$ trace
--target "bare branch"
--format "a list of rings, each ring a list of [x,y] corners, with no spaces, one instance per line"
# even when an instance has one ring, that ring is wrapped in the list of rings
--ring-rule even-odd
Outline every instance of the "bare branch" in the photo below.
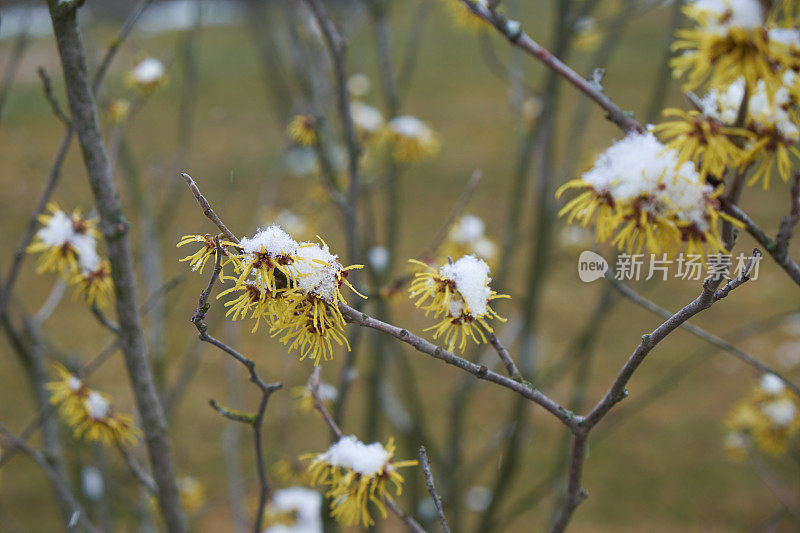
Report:
[[[89,520],[87,514],[79,502],[72,493],[67,482],[50,464],[45,456],[39,451],[32,449],[23,441],[12,434],[4,427],[0,424],[0,432],[7,441],[15,448],[22,451],[34,460],[44,472],[60,496],[73,510],[70,521],[80,523],[82,527],[91,533],[98,533],[99,531]]]
[[[230,355],[245,367],[249,373],[250,379],[261,391],[261,397],[256,414],[251,416],[232,416],[231,412],[220,408],[214,401],[210,402],[213,408],[228,418],[249,424],[253,428],[255,450],[260,488],[258,508],[254,522],[254,532],[261,533],[264,516],[264,512],[270,489],[266,472],[266,464],[263,452],[262,437],[263,418],[265,414],[268,401],[272,393],[282,388],[282,383],[265,383],[256,371],[255,363],[232,348],[208,334],[204,319],[210,307],[208,299],[222,269],[221,259],[222,255],[219,236],[214,238],[216,251],[215,258],[215,266],[206,288],[202,291],[196,308],[191,319],[199,333],[200,340],[211,344]],[[183,175],[209,219],[218,221],[218,225],[230,239],[236,239],[217,217],[195,185],[193,180],[187,174]]]
[[[347,321],[363,327],[368,327],[390,335],[410,345],[419,351],[457,367],[472,374],[481,379],[495,383],[509,389],[538,404],[552,414],[573,431],[580,427],[582,419],[559,404],[525,381],[518,381],[493,372],[483,365],[479,365],[466,360],[406,330],[371,317],[348,306],[340,304],[340,310]]]
[[[496,28],[510,42],[536,58],[562,77],[606,111],[607,117],[625,131],[631,131],[644,132],[643,128],[633,117],[631,113],[623,110],[593,84],[581,76],[528,36],[521,28],[519,22],[507,19],[502,15],[470,0],[461,0],[466,7]]]
[[[50,105],[53,112],[56,116],[67,128],[71,127],[71,123],[70,119],[63,111],[58,101],[53,94],[51,81],[46,71],[43,67],[38,67],[37,73],[42,83],[45,97]]]
[[[426,482],[427,487],[435,506],[441,525],[443,533],[450,533],[450,529],[446,518],[443,511],[441,500],[435,488],[433,476],[430,463],[424,446],[420,446],[419,451],[420,462]]]
[[[731,354],[760,372],[774,374],[780,379],[800,397],[800,387],[786,378],[778,371],[739,349],[723,339],[689,322],[684,322],[680,327],[713,345]],[[609,281],[616,290],[636,304],[664,318],[672,317],[673,313],[649,300],[628,286],[608,277]]]
[[[746,230],[770,255],[774,260],[787,274],[796,284],[800,285],[800,266],[793,260],[789,256],[785,251],[780,249],[777,243],[770,238],[763,229],[762,229],[740,208],[736,205],[725,201],[722,202],[722,210],[744,224]]]
[[[235,236],[224,224],[218,217],[200,191],[192,177],[185,173],[181,173],[181,175],[186,182],[190,190],[194,195],[204,214],[208,218],[215,224],[226,237],[234,242],[238,243],[239,241]]]

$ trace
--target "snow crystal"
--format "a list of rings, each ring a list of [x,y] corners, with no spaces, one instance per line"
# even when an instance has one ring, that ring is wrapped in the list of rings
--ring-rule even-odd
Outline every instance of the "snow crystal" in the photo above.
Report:
[[[88,233],[76,233],[72,218],[63,211],[58,211],[53,214],[48,223],[37,232],[37,236],[46,246],[60,247],[68,243],[78,255],[82,271],[94,271],[99,264],[100,260],[96,250],[96,239]]]
[[[294,147],[287,152],[284,159],[284,164],[288,172],[295,176],[304,176],[313,173],[317,167],[317,156],[313,148],[298,147]]]
[[[724,35],[732,28],[736,27],[753,29],[762,26],[764,22],[764,15],[762,7],[758,0],[695,0],[694,5],[697,10],[709,15],[706,21],[705,30],[717,34]]]
[[[162,62],[157,59],[149,57],[137,64],[133,71],[133,76],[136,82],[144,84],[156,82],[165,74],[165,68]]]
[[[442,266],[439,271],[440,275],[455,282],[456,288],[463,298],[473,316],[480,316],[486,314],[488,310],[488,301],[492,291],[488,285],[491,280],[488,275],[489,269],[488,265],[482,260],[473,255],[469,255],[461,258],[453,263]]]
[[[788,69],[782,79],[783,86],[774,91],[768,91],[764,81],[760,79],[748,101],[748,113],[755,122],[766,127],[774,128],[787,139],[796,140],[800,139],[800,131],[793,121],[788,110],[792,100],[789,91],[798,81],[797,74]],[[711,90],[702,100],[703,112],[707,115],[722,121],[727,124],[732,124],[736,121],[744,94],[745,86],[744,79],[740,77],[732,83],[723,91]]]
[[[431,130],[425,124],[415,117],[408,115],[403,115],[405,116],[395,117],[389,122],[389,126],[393,132],[400,136],[412,138],[418,138],[428,136],[431,134]]]
[[[301,290],[315,294],[329,301],[333,301],[333,297],[338,289],[337,273],[341,271],[342,267],[337,256],[330,253],[327,246],[321,246],[316,243],[307,242],[301,244],[297,250],[298,261],[293,264],[297,277],[297,285]]]
[[[75,392],[79,390],[83,387],[83,383],[80,379],[73,375],[71,375],[68,381],[68,385],[69,389],[73,392]]]
[[[791,48],[800,48],[800,31],[793,28],[773,28],[768,31],[768,36],[771,41],[779,42]]]
[[[800,137],[800,131],[793,121],[787,109],[791,106],[791,97],[787,88],[783,86],[777,89],[773,94],[768,94],[764,80],[759,80],[755,90],[749,100],[748,113],[758,122],[767,126],[774,127],[784,138],[796,140]]]
[[[779,394],[786,388],[783,382],[780,378],[773,374],[764,374],[760,380],[759,385],[760,389],[766,394],[775,395]]]
[[[262,248],[271,257],[276,257],[296,254],[298,247],[297,242],[277,225],[272,225],[264,229],[259,229],[252,238],[243,237],[240,243],[244,252],[248,254],[260,253]]]
[[[302,487],[290,487],[284,489],[276,490],[273,494],[270,509],[280,513],[282,512],[295,513],[296,521],[292,526],[280,524],[266,528],[265,533],[322,533],[321,509],[322,497],[318,492]]]
[[[763,413],[776,425],[782,427],[787,426],[793,421],[796,414],[796,407],[792,401],[787,399],[777,401],[765,404],[762,408]]]
[[[730,432],[725,435],[724,440],[724,447],[738,449],[747,447],[748,442],[746,437],[740,433],[734,432]]]
[[[91,500],[96,501],[101,498],[105,490],[103,476],[99,469],[93,466],[85,466],[81,472],[81,484],[84,495]]]
[[[367,253],[367,258],[369,263],[376,272],[384,272],[389,265],[390,257],[389,251],[384,247],[380,246],[376,246],[369,249]]]
[[[458,243],[473,243],[484,236],[485,227],[484,223],[479,217],[472,215],[463,215],[451,231],[451,239]]]
[[[600,194],[608,194],[617,201],[632,202],[638,199],[647,199],[641,205],[642,209],[656,217],[666,211],[674,211],[677,218],[693,224],[701,231],[709,229],[706,217],[706,196],[712,193],[712,188],[702,182],[691,161],[678,166],[678,155],[676,151],[667,148],[650,133],[632,133],[607,149],[598,159],[592,168],[581,177]]]
[[[490,240],[488,238],[482,237],[473,244],[473,248],[476,254],[481,257],[487,259],[491,259],[495,256],[497,252],[496,245]]]
[[[100,258],[96,250],[96,240],[91,235],[85,234],[76,234],[72,240],[72,244],[78,254],[78,260],[83,273],[96,271],[100,263]]]
[[[384,118],[380,111],[375,108],[359,102],[351,102],[351,112],[354,123],[357,127],[368,133],[375,133],[384,125]]]
[[[110,404],[101,394],[95,391],[91,391],[86,400],[86,406],[90,417],[95,420],[99,420],[107,416],[110,410]]]
[[[364,476],[370,476],[380,471],[389,459],[389,454],[380,443],[376,442],[367,445],[358,440],[354,435],[342,437],[325,452],[317,458],[333,466],[345,467]]]
[[[47,225],[41,228],[37,233],[37,237],[47,246],[60,246],[67,243],[71,243],[71,241],[74,237],[75,233],[71,217],[62,211],[58,211],[52,216]]]

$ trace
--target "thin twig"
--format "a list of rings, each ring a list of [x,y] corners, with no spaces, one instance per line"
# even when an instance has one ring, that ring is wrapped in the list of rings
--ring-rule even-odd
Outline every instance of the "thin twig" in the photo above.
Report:
[[[119,451],[133,475],[146,490],[152,495],[157,495],[157,488],[152,478],[136,460],[127,449],[126,449],[121,445],[116,445]]]
[[[61,169],[74,134],[75,129],[69,128],[64,135],[58,149],[49,173],[47,181],[29,221],[25,231],[14,253],[12,264],[6,277],[0,295],[0,313],[5,311],[20,270],[21,264],[25,256],[25,250],[34,236],[38,222],[37,218],[45,209],[61,175]],[[95,74],[92,84],[92,93],[96,96],[108,68],[120,47],[132,30],[144,9],[153,0],[140,0],[139,4],[128,17],[107,51],[101,64]]]
[[[435,488],[433,476],[430,463],[424,446],[420,446],[419,451],[420,462],[426,482],[427,487],[432,499],[439,518],[443,533],[450,533],[450,529],[445,515],[443,511],[441,500]]]
[[[77,17],[78,3],[64,3],[57,0],[47,0],[60,62],[62,69],[73,127],[78,135],[83,162],[100,220],[99,224],[111,266],[111,275],[115,290],[115,304],[122,349],[141,420],[154,478],[158,488],[159,506],[167,531],[181,533],[188,530],[188,525],[181,505],[164,414],[144,342],[140,313],[136,300],[136,283],[127,223],[124,216],[98,119],[97,106],[88,73],[82,38],[78,28]]]
[[[794,226],[800,221],[800,171],[796,171],[794,175],[793,184],[790,191],[791,198],[790,211],[788,215],[782,218],[776,239],[775,250],[776,257],[784,257],[788,252],[788,245],[793,233]]]
[[[698,337],[736,357],[760,372],[774,374],[780,379],[800,397],[800,387],[786,378],[778,371],[732,345],[723,339],[689,322],[685,322],[680,326]],[[664,318],[669,318],[673,313],[649,300],[626,285],[609,277],[609,281],[618,292],[640,306]]]
[[[60,496],[63,501],[67,502],[73,511],[70,522],[76,521],[85,529],[91,533],[96,533],[99,531],[89,520],[87,514],[75,496],[73,495],[67,482],[50,464],[45,456],[40,452],[31,448],[26,444],[20,438],[16,437],[0,424],[0,432],[7,441],[9,441],[14,448],[22,451],[33,459],[40,467],[44,472]]]
[[[208,299],[222,269],[221,259],[222,255],[219,235],[215,239],[215,266],[206,288],[202,291],[196,308],[191,319],[197,330],[201,341],[210,343],[231,356],[244,366],[248,372],[251,380],[261,391],[261,397],[256,414],[248,417],[227,417],[248,424],[253,428],[255,450],[260,489],[258,507],[253,528],[255,533],[261,532],[265,509],[270,489],[266,473],[266,464],[263,453],[262,438],[263,419],[265,414],[268,401],[272,393],[282,388],[282,383],[265,383],[256,371],[255,363],[232,348],[208,334],[204,319],[210,307]],[[228,237],[235,240],[235,238],[218,218],[200,193],[193,181],[187,174],[183,175],[209,219],[218,221],[218,227],[223,230]],[[217,412],[223,412],[213,404]]]
[[[722,210],[744,224],[746,230],[770,255],[774,260],[787,274],[796,284],[800,285],[800,266],[793,260],[789,256],[785,251],[779,249],[778,244],[770,238],[762,228],[755,222],[740,208],[737,205],[723,201],[722,204]]]
[[[368,327],[390,335],[410,345],[419,351],[457,367],[472,374],[481,379],[495,383],[509,389],[538,404],[552,414],[568,427],[574,430],[580,425],[580,418],[538,390],[529,383],[508,378],[490,370],[485,366],[470,362],[406,330],[373,318],[346,305],[340,304],[340,310],[347,321],[363,327]]]
[[[491,12],[490,9],[470,0],[461,1],[474,13],[492,25],[514,45],[525,51],[543,63],[549,68],[557,73],[607,112],[607,118],[626,131],[644,132],[643,128],[633,117],[631,113],[623,110],[593,84],[584,78],[549,52],[535,41],[521,29],[519,22],[508,19],[496,12]]]
[[[414,518],[398,507],[394,501],[387,496],[385,496],[383,500],[386,505],[400,520],[404,522],[409,529],[415,533],[428,533]]]
[[[224,224],[215,213],[204,196],[203,196],[192,177],[186,173],[181,173],[181,175],[186,182],[190,190],[194,195],[204,214],[208,218],[216,225],[225,236],[225,237],[238,244],[239,240],[235,236]]]
[[[61,105],[53,94],[51,81],[44,67],[38,67],[37,73],[42,83],[45,96],[55,116],[68,128],[72,125],[69,117],[64,112],[61,108]]]
[[[550,532],[557,533],[564,531],[578,505],[585,499],[586,493],[580,484],[587,443],[588,434],[613,407],[627,396],[626,385],[636,370],[656,345],[693,316],[711,307],[719,299],[715,296],[723,276],[714,276],[706,279],[703,283],[701,294],[679,311],[668,318],[659,326],[649,334],[643,335],[640,343],[625,363],[607,392],[585,417],[581,417],[578,430],[574,434],[568,477],[567,493]],[[748,279],[743,279],[743,283]]]
[[[314,408],[319,412],[323,419],[329,427],[337,440],[341,438],[343,434],[337,423],[336,423],[324,404],[319,392],[320,382],[320,367],[316,367],[311,374],[308,384],[309,390],[312,396]]]

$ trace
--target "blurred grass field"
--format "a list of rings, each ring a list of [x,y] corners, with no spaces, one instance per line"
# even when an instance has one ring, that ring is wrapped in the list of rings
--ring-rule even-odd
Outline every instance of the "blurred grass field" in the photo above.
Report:
[[[653,352],[630,383],[630,398],[605,422],[614,428],[592,440],[584,483],[591,497],[577,510],[572,530],[592,532],[661,531],[749,531],[778,511],[780,503],[749,466],[730,462],[721,450],[723,416],[753,386],[756,376],[743,364],[681,330]],[[489,73],[475,38],[453,29],[445,12],[435,9],[426,25],[418,68],[402,105],[403,111],[422,118],[441,134],[444,148],[437,159],[412,166],[403,177],[402,257],[415,257],[441,223],[473,169],[481,168],[485,175],[467,211],[485,218],[488,234],[497,241],[504,226],[515,151],[506,82]],[[186,168],[235,234],[251,233],[264,206],[258,195],[266,181],[275,180],[273,207],[291,207],[303,198],[309,181],[288,177],[282,167],[283,127],[272,115],[257,55],[245,28],[205,28],[200,36],[198,104],[191,151]],[[45,65],[63,102],[63,88],[52,41],[34,40],[25,56],[0,127],[0,243],[4,273],[37,199],[63,131],[45,101],[34,70]],[[180,471],[197,477],[207,488],[209,500],[193,521],[196,531],[227,531],[230,519],[221,442],[226,422],[206,405],[209,398],[226,401],[226,361],[215,351],[204,348],[197,374],[172,421],[173,450]],[[256,361],[266,378],[283,381],[286,389],[271,400],[265,427],[269,460],[325,448],[328,434],[318,416],[297,412],[288,389],[304,383],[311,366],[297,363],[277,341],[224,326],[218,304],[210,312],[212,328]],[[645,112],[667,34],[668,11],[662,8],[637,17],[628,28],[603,82],[606,93],[638,117]],[[600,295],[603,282],[581,283],[574,272],[578,252],[565,246],[558,251],[547,285],[540,331],[541,365],[552,365],[572,341]],[[172,65],[169,85],[150,99],[130,130],[129,143],[150,195],[158,199],[171,181],[181,89],[180,68]],[[762,318],[799,308],[796,289],[769,260],[762,262],[760,276],[694,322],[725,337]],[[0,530],[51,531],[58,517],[43,475],[29,460],[19,455],[0,473]],[[587,396],[590,405],[601,396],[641,336],[661,321],[626,300],[612,308],[597,344]],[[111,341],[80,301],[66,297],[43,331],[60,352],[86,362]],[[450,393],[461,379],[458,371],[403,347],[419,382],[434,449],[444,447]],[[189,346],[198,342],[189,318],[207,278],[188,274],[165,299],[168,366],[172,380]],[[531,409],[532,425],[525,437],[524,468],[511,491],[521,495],[549,471],[563,430],[541,410]],[[0,421],[17,433],[36,415],[22,370],[4,337],[0,344]],[[516,398],[482,383],[469,405],[467,453],[481,449]],[[181,33],[147,36],[134,32],[114,63],[104,94],[109,97],[124,95],[123,71],[144,55],[166,58],[175,55]],[[161,235],[165,279],[187,272],[174,245],[181,234],[213,231],[187,191],[175,207],[175,223]],[[703,349],[710,357],[646,410],[615,424],[642,395],[679,362]],[[92,204],[78,148],[72,145],[55,198],[64,209]],[[777,183],[769,192],[747,189],[743,206],[772,233],[788,206],[785,184]],[[92,386],[113,393],[116,405],[127,412],[134,409],[122,360],[118,354],[89,379]],[[367,23],[352,39],[349,71],[367,73],[374,83],[367,103],[380,104],[372,33]],[[741,347],[772,365],[776,348],[790,341],[800,350],[797,315],[793,326],[780,325],[741,343]],[[29,257],[15,293],[26,310],[37,310],[49,292],[55,278],[35,275]],[[684,281],[640,285],[652,299],[673,310],[695,297],[698,285]],[[362,432],[369,340],[366,336],[344,430]],[[620,132],[592,107],[582,161],[620,137]],[[533,1],[519,15],[527,32],[543,43],[549,43],[551,11]],[[541,531],[553,510],[552,497],[519,516],[510,531]],[[336,213],[330,209],[320,215],[315,229],[336,251],[345,249]],[[429,324],[403,296],[394,301],[396,321],[418,332]],[[564,85],[559,121],[563,121],[558,147],[563,154],[571,112],[580,96]],[[524,295],[527,246],[518,255],[506,292]],[[243,431],[240,454],[248,490],[256,488],[250,437]],[[784,459],[767,463],[800,491],[798,462]],[[397,5],[393,26],[395,38],[404,41],[414,6]],[[115,29],[95,26],[86,36],[96,57]],[[255,405],[256,397],[240,368],[233,369],[243,395],[242,409]],[[132,480],[108,487],[115,499],[138,497]],[[526,81],[536,87],[544,74],[542,67],[525,57]],[[323,379],[336,383],[343,356],[323,365]],[[490,486],[500,457],[484,467],[475,483]],[[546,391],[557,399],[569,397],[569,378]],[[109,467],[126,479],[122,462],[113,454],[105,454]],[[574,54],[577,71],[590,71],[587,54]],[[669,104],[685,106],[675,83],[670,86]],[[531,235],[530,208],[521,232],[524,245]],[[129,189],[118,179],[122,200],[130,214]],[[0,64],[8,58],[12,42],[0,42]],[[76,452],[90,462],[97,452],[82,445]],[[507,44],[492,38],[499,56],[507,58]],[[135,216],[131,214],[136,255],[140,248]],[[390,517],[385,530],[400,531],[398,523]],[[750,250],[754,243],[745,235],[740,250]],[[792,531],[792,521],[783,520],[782,531]],[[511,306],[503,305],[500,314],[513,315]],[[397,433],[384,422],[383,435]]]

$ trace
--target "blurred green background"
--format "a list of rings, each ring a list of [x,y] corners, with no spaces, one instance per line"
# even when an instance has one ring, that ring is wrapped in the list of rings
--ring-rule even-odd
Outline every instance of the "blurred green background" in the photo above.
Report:
[[[679,330],[650,355],[629,384],[630,396],[599,428],[591,440],[584,482],[590,496],[575,514],[572,531],[752,531],[782,507],[754,467],[731,462],[722,451],[723,419],[735,401],[748,393],[758,376],[740,362]],[[441,224],[474,168],[485,175],[466,211],[484,218],[490,238],[502,241],[518,141],[508,80],[493,73],[486,61],[486,37],[502,63],[520,65],[527,86],[539,87],[546,70],[531,58],[509,54],[509,45],[496,36],[480,37],[454,28],[446,9],[434,1],[421,36],[417,69],[403,97],[402,111],[419,117],[441,134],[442,152],[433,160],[412,165],[403,176],[400,258],[415,258]],[[234,234],[250,234],[276,210],[290,207],[313,220],[313,230],[343,255],[345,244],[334,208],[304,214],[302,206],[314,179],[294,177],[284,169],[285,124],[274,114],[254,40],[245,25],[203,27],[197,36],[197,102],[190,149],[181,170],[191,174]],[[189,319],[207,278],[189,274],[174,243],[184,234],[214,231],[186,191],[172,207],[175,221],[159,234],[165,280],[180,280],[164,299],[166,382],[174,384],[186,358],[199,357],[195,375],[169,421],[178,470],[199,479],[207,489],[207,502],[192,518],[196,531],[223,531],[232,528],[222,441],[237,430],[207,406],[209,397],[246,410],[258,399],[241,368],[229,364],[221,353],[204,347],[196,354],[197,335]],[[43,96],[35,68],[43,65],[53,78],[56,96],[64,103],[61,74],[51,37],[32,38],[22,60],[0,123],[0,248],[3,273],[34,207],[63,132]],[[148,197],[161,200],[176,180],[177,124],[183,87],[181,50],[188,31],[132,34],[115,60],[100,100],[130,95],[123,74],[144,56],[157,56],[169,65],[169,84],[149,98],[129,129],[126,142]],[[758,279],[693,321],[723,337],[733,338],[749,325],[777,315],[786,315],[735,344],[797,379],[799,357],[777,357],[800,353],[800,317],[796,290],[777,267],[765,259]],[[282,381],[286,389],[272,397],[265,424],[266,448],[270,462],[326,448],[329,434],[317,415],[299,412],[288,389],[305,383],[311,368],[262,331],[254,335],[225,321],[216,301],[209,315],[213,332],[255,360],[265,379]],[[619,46],[606,64],[592,65],[595,52],[575,51],[569,61],[579,73],[589,73],[595,65],[605,67],[604,91],[644,121],[669,33],[671,5],[643,8],[619,34]],[[576,338],[604,289],[604,280],[587,285],[578,280],[575,267],[580,249],[559,238],[546,287],[538,338],[540,368],[552,368]],[[392,378],[387,400],[408,407],[406,376],[396,358],[405,358],[415,377],[432,450],[447,447],[450,399],[463,377],[455,370],[403,346],[388,358],[386,371]],[[40,469],[20,454],[0,471],[0,531],[49,531],[58,528],[58,514]],[[590,406],[602,395],[642,334],[653,329],[661,320],[622,299],[608,310],[592,356],[586,398]],[[50,357],[86,362],[111,342],[81,300],[69,294],[44,327]],[[511,488],[511,502],[548,476],[564,442],[564,429],[540,409],[529,409],[518,473]],[[483,382],[469,401],[463,443],[465,457],[474,458],[497,438],[516,398]],[[73,464],[100,464],[111,473],[106,484],[118,530],[132,530],[125,517],[139,493],[118,455],[72,441],[65,427],[62,441]],[[0,342],[0,421],[17,433],[36,415],[23,371],[4,337]],[[365,73],[373,82],[365,102],[381,107],[374,37],[368,17],[356,7],[344,6],[356,14],[348,19],[349,73]],[[92,200],[77,146],[72,145],[54,198],[64,209],[91,208]],[[359,345],[357,375],[344,424],[345,432],[363,435],[373,336],[366,333]],[[742,205],[771,233],[788,207],[785,183],[776,183],[769,192],[748,188]],[[517,255],[507,285],[496,289],[524,299],[526,263],[533,230],[535,187],[527,187]],[[91,386],[112,394],[118,410],[134,410],[122,359],[118,353],[88,379]],[[533,38],[545,44],[553,40],[554,1],[514,2],[512,11]],[[589,111],[578,170],[622,134],[593,106]],[[34,312],[48,295],[56,278],[34,274],[34,259],[27,258],[13,305]],[[664,307],[675,310],[697,295],[697,283],[672,280],[635,285]],[[508,526],[509,531],[540,531],[546,526],[556,501],[550,495],[534,505],[523,505]],[[396,59],[402,58],[419,3],[394,1],[390,16]],[[569,151],[572,114],[581,96],[564,84],[557,119],[556,161]],[[98,15],[85,22],[84,36],[91,59],[101,56],[120,21]],[[255,501],[257,484],[249,432],[237,429],[248,513]],[[391,301],[396,322],[418,332],[430,324],[403,295]],[[800,471],[796,455],[763,462],[800,495]],[[122,199],[131,222],[137,260],[144,245],[127,182],[117,174]],[[688,360],[698,362],[684,378],[670,381],[663,395],[639,413],[639,402]],[[503,457],[497,444],[496,453],[477,468],[471,485],[491,487]],[[323,380],[337,384],[344,355],[340,350],[322,369]],[[545,387],[550,396],[568,401],[572,380],[568,377]],[[408,494],[422,496],[422,475],[407,469]],[[687,107],[676,83],[669,82],[668,105]],[[9,60],[15,39],[0,40],[0,65]],[[402,433],[382,416],[380,438]],[[503,316],[519,317],[513,302],[497,305]],[[797,522],[784,516],[778,530],[796,532]],[[387,531],[402,530],[392,516],[384,522]],[[471,525],[480,513],[466,510],[466,523]],[[744,235],[740,250],[750,250],[754,244]],[[400,445],[401,459],[416,450]],[[445,475],[433,456],[436,479]],[[418,503],[399,499],[407,510]]]

